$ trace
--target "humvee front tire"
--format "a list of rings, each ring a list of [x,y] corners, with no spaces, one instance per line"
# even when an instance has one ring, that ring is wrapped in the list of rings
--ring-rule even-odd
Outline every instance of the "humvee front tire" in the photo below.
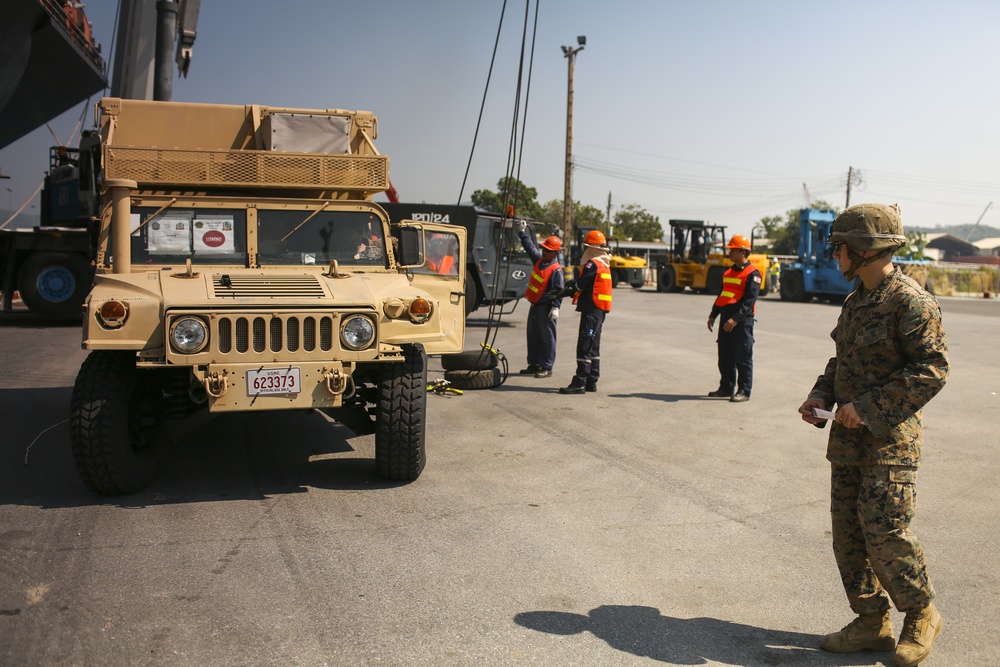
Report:
[[[382,365],[379,376],[376,418],[375,455],[377,474],[382,478],[395,481],[412,481],[418,478],[426,463],[425,433],[426,419],[426,356],[421,344],[403,345],[404,361]]]
[[[140,491],[152,482],[155,472],[155,452],[153,434],[162,394],[156,382],[143,381],[135,365],[135,353],[130,351],[92,351],[85,360],[78,374],[72,394],[70,420],[71,448],[78,473],[88,488],[101,495],[120,495]]]

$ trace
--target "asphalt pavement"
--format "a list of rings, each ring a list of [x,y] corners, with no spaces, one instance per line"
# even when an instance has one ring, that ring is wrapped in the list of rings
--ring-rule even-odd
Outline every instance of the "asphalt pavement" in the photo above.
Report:
[[[602,345],[603,376],[597,394],[559,395],[573,373],[577,317],[567,303],[561,314],[556,374],[545,381],[512,374],[500,388],[428,397],[428,464],[421,478],[410,484],[387,484],[374,475],[373,436],[360,436],[316,411],[229,414],[196,419],[170,429],[155,484],[132,497],[102,498],[88,492],[74,471],[65,422],[73,380],[84,356],[77,325],[52,326],[22,312],[0,317],[0,665],[513,665],[860,665],[892,665],[892,653],[826,654],[817,648],[818,637],[851,621],[830,548],[825,432],[803,423],[795,412],[830,355],[838,306],[762,299],[759,308],[753,398],[741,405],[704,396],[718,385],[714,336],[705,329],[712,296],[617,288]],[[946,627],[926,665],[991,665],[1000,662],[994,621],[1000,617],[998,546],[1000,410],[1000,301],[943,299],[953,369],[948,384],[924,411],[925,443],[915,530],[924,547]],[[486,339],[504,352],[514,373],[525,364],[524,303],[496,324],[478,312],[468,320],[467,349]],[[430,359],[430,377],[442,375],[439,359]]]

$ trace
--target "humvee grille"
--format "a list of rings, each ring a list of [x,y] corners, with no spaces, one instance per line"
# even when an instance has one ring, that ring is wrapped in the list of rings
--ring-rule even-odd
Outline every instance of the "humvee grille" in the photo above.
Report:
[[[218,351],[223,354],[241,354],[260,353],[266,350],[272,352],[328,352],[333,349],[334,315],[251,315],[222,315],[217,320],[218,332],[217,343]]]
[[[274,276],[257,275],[221,274],[213,276],[213,296],[218,297],[241,298],[320,298],[325,296],[324,290],[316,275],[278,275]]]
[[[285,153],[249,150],[218,150],[174,149],[108,146],[104,168],[105,179],[124,178],[134,180],[142,187],[148,185],[207,187],[297,188],[357,190],[373,194],[388,189],[388,156],[375,155]]]

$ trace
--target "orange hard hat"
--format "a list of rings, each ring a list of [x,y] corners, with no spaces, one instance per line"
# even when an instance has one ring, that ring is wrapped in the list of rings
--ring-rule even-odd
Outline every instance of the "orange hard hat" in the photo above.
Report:
[[[541,243],[541,247],[551,251],[558,252],[562,247],[561,241],[558,237],[553,235],[548,237]]]
[[[734,235],[725,247],[727,249],[742,249],[747,251],[751,251],[751,244],[748,238],[742,235]]]
[[[586,235],[584,242],[586,245],[595,246],[602,246],[606,245],[606,239],[604,234],[599,230],[591,230]]]

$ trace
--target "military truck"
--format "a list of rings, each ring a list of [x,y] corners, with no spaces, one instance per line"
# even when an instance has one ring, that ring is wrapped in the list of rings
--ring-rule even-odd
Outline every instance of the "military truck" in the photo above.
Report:
[[[87,487],[101,494],[132,493],[147,486],[155,475],[154,454],[164,422],[201,410],[211,412],[323,409],[336,416],[367,419],[375,434],[375,470],[385,479],[406,481],[418,478],[425,464],[426,356],[463,350],[465,262],[453,261],[454,270],[443,273],[430,269],[427,238],[444,238],[454,258],[464,257],[466,236],[464,228],[407,220],[393,225],[371,196],[387,188],[389,160],[375,149],[377,119],[371,112],[162,102],[104,98],[99,103],[102,205],[96,251],[94,284],[84,303],[83,348],[90,351],[77,376],[71,400],[71,444],[76,466]]]

